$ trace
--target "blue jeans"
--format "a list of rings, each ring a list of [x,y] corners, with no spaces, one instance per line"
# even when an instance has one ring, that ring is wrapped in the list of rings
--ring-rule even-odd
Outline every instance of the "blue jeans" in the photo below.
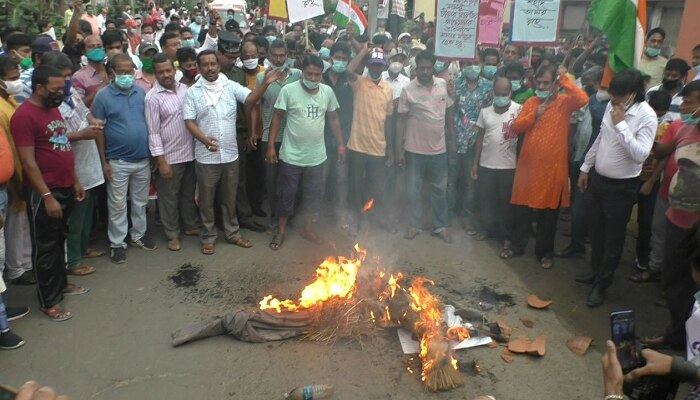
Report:
[[[434,231],[438,232],[446,228],[448,224],[447,188],[448,176],[448,158],[446,153],[433,155],[425,155],[406,152],[406,162],[408,174],[408,191],[410,207],[409,222],[411,227],[419,229],[423,226],[422,221],[423,210],[422,199],[424,181],[428,186],[429,196],[432,213],[432,226]]]

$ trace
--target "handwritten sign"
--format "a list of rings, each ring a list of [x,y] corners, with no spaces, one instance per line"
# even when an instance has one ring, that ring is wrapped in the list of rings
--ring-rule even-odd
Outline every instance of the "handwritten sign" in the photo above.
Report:
[[[480,0],[479,13],[478,36],[478,43],[484,45],[498,45],[500,42],[503,20],[504,9],[506,0]]]
[[[287,0],[287,5],[289,18],[289,22],[292,23],[312,18],[324,14],[323,0]]]
[[[560,0],[516,0],[513,7],[512,13],[511,36],[511,42],[529,43],[552,44],[556,43],[558,31],[560,14]]]
[[[435,52],[436,56],[457,59],[473,59],[477,57],[476,52],[476,48],[478,25],[479,0],[437,0],[436,5],[436,31]]]

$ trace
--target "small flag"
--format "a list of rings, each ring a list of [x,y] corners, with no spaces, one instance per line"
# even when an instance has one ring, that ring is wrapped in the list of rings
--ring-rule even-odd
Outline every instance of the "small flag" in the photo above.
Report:
[[[350,20],[355,26],[355,32],[360,35],[364,33],[368,25],[367,19],[362,11],[355,2],[350,3],[350,0],[339,0],[334,17],[334,23],[340,27],[346,27]]]
[[[645,38],[645,30],[647,21],[646,14],[646,0],[593,0],[588,11],[588,20],[590,25],[602,31],[607,37],[610,48],[609,59],[609,66],[615,72],[630,68],[636,67],[640,61]]]
[[[268,15],[266,16],[270,19],[274,19],[278,20],[287,21],[288,19],[287,5],[286,0],[268,0],[267,7]]]

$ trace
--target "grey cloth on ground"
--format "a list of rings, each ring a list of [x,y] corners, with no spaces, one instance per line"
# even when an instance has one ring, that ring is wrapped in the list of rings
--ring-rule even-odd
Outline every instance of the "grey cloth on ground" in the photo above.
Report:
[[[285,311],[278,313],[273,310],[261,310],[240,306],[222,316],[215,316],[207,320],[189,325],[177,331],[172,334],[172,346],[176,347],[188,342],[209,337],[226,334],[234,337],[242,341],[256,343],[281,340],[299,336],[308,328],[311,321],[311,314],[307,311],[289,312]]]

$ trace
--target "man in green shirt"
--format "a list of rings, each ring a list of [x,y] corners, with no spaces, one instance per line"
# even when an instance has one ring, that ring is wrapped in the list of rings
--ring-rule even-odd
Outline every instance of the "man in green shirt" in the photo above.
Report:
[[[270,125],[266,157],[266,162],[274,164],[278,162],[275,142],[280,130],[283,119],[286,115],[286,123],[279,155],[276,213],[278,217],[279,228],[269,245],[272,250],[279,250],[284,240],[288,218],[294,211],[295,199],[300,186],[302,191],[302,201],[305,211],[317,209],[324,191],[324,176],[323,165],[327,158],[324,137],[326,118],[338,143],[338,163],[344,163],[346,149],[343,143],[339,120],[336,111],[339,107],[338,102],[332,89],[321,82],[324,64],[320,57],[310,54],[302,60],[302,81],[284,86],[281,90],[274,107],[275,111]],[[326,242],[311,230],[311,216],[308,212],[304,213],[304,226],[301,237],[321,245]]]
[[[513,101],[521,105],[528,99],[534,95],[534,91],[525,84],[525,69],[520,63],[511,62],[504,65],[502,72],[504,76],[511,80],[512,88],[511,96]]]

